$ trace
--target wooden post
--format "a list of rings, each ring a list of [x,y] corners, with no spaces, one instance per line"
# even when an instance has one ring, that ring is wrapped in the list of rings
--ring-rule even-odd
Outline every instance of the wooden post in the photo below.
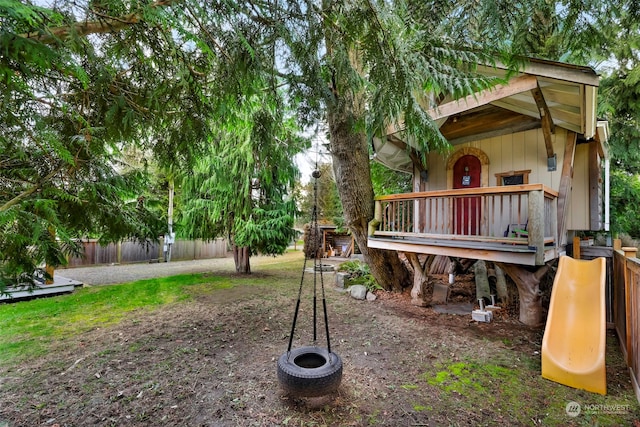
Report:
[[[592,230],[600,230],[602,226],[602,204],[602,193],[601,176],[600,159],[598,155],[598,147],[599,143],[596,141],[589,142],[589,206],[590,228]]]
[[[48,277],[50,277],[45,279],[45,285],[49,285],[54,283],[55,268],[56,267],[47,263],[45,266],[45,270]],[[56,237],[56,232],[54,228],[50,226],[48,229],[49,234],[52,240],[55,241]]]
[[[544,193],[541,189],[535,191],[530,191],[528,197],[528,209],[529,213],[527,230],[528,232],[528,247],[536,247],[535,265],[544,265],[544,230],[545,226],[544,217]]]
[[[495,269],[496,279],[496,288],[498,299],[501,303],[507,303],[509,299],[509,294],[507,288],[506,282],[505,275],[502,269],[498,265],[494,265]]]
[[[621,239],[617,238],[613,240],[613,249],[616,250],[622,250],[622,243]]]
[[[573,258],[576,259],[580,259],[581,257],[581,250],[580,243],[581,239],[577,236],[573,238]]]
[[[487,266],[485,261],[479,259],[474,265],[474,272],[476,287],[476,301],[482,298],[486,298],[487,301],[490,301],[491,290],[487,272]]]
[[[375,200],[374,209],[374,217],[368,224],[368,235],[373,236],[375,232],[378,228],[382,221],[382,202],[379,200]]]
[[[559,241],[560,237],[558,234],[558,203],[557,198],[553,198],[550,203],[550,210],[548,214],[551,218],[544,217],[545,224],[550,223],[551,231],[554,241],[555,248],[558,249],[560,245]],[[547,203],[546,199],[544,203]]]
[[[574,159],[577,136],[575,132],[568,131],[565,146],[562,171],[559,190],[558,201],[558,246],[564,246],[566,243],[566,228],[568,211],[567,207],[570,199],[572,184]]]
[[[325,258],[327,256],[326,253],[326,234],[327,230],[323,230],[322,239],[322,245],[321,254],[321,258]]]
[[[638,249],[634,247],[622,247],[621,249],[624,253],[625,258],[623,267],[624,269],[625,295],[625,304],[626,334],[625,341],[627,358],[626,362],[628,366],[631,366],[633,357],[634,356],[632,339],[631,334],[632,330],[631,321],[631,298],[630,279],[627,264],[627,258],[636,258],[636,256]]]

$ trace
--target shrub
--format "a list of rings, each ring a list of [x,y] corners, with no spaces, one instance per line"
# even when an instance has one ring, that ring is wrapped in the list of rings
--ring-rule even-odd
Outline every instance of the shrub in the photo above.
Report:
[[[371,292],[378,290],[384,290],[376,281],[371,273],[368,265],[358,260],[353,261],[348,261],[343,263],[338,267],[338,271],[343,271],[349,274],[350,276],[347,280],[347,285],[363,285]]]

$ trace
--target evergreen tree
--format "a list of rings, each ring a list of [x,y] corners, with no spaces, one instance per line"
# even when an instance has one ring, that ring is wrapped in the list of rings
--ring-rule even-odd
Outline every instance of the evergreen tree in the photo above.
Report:
[[[135,144],[162,165],[183,165],[192,160],[200,142],[204,142],[208,133],[209,98],[203,94],[207,83],[201,78],[213,61],[204,61],[202,53],[191,48],[185,32],[181,38],[173,33],[172,17],[158,14],[157,4],[125,6],[118,2],[105,2],[78,8],[71,2],[62,2],[51,8],[11,0],[0,3],[0,93],[3,107],[0,111],[0,289],[18,283],[34,284],[36,279],[44,275],[43,265],[64,265],[66,255],[78,253],[77,237],[98,237],[102,243],[132,237],[143,243],[156,238],[167,229],[158,220],[157,210],[150,209],[149,178],[144,167],[132,169],[123,163],[123,149]],[[104,17],[121,15],[126,18],[113,20]],[[145,25],[132,25],[144,16]],[[81,11],[89,14],[76,22]]]
[[[596,59],[600,60],[599,66],[604,70],[599,91],[599,114],[609,122],[610,128],[609,150],[612,159],[611,178],[611,225],[613,233],[626,233],[635,237],[640,237],[640,222],[635,211],[640,195],[640,36],[640,5],[636,2],[629,3],[614,1],[617,7],[609,17],[607,24],[603,27],[606,37],[606,41],[597,52]]]
[[[632,9],[634,2],[528,0],[521,2],[463,0],[458,2],[405,0],[381,1],[334,1],[228,2],[164,1],[127,4],[108,0],[79,7],[75,2],[60,10],[41,9],[11,0],[0,5],[9,17],[0,37],[3,50],[3,93],[11,106],[20,105],[21,97],[32,103],[43,93],[48,104],[65,103],[57,108],[73,120],[73,135],[90,135],[105,142],[137,140],[147,145],[161,161],[172,164],[191,159],[204,142],[219,143],[216,127],[239,108],[255,95],[278,102],[277,87],[287,91],[286,101],[295,108],[302,125],[325,121],[328,126],[333,168],[347,226],[351,230],[378,282],[387,289],[400,289],[409,283],[409,275],[394,253],[366,248],[367,224],[373,215],[373,193],[367,143],[373,135],[383,135],[389,125],[402,123],[406,134],[418,142],[421,154],[448,146],[425,111],[434,105],[425,94],[463,96],[501,82],[474,73],[477,63],[491,64],[497,57],[515,69],[520,65],[514,54],[569,55],[602,43],[598,23],[611,7]],[[2,113],[18,127],[33,129],[26,113],[18,123],[7,113]],[[548,44],[543,37],[547,33],[557,35],[558,40]],[[51,86],[51,75],[59,79]],[[255,85],[259,75],[263,87]],[[61,90],[52,94],[52,86]]]
[[[300,219],[303,224],[310,222],[313,208],[317,201],[317,214],[319,223],[332,224],[341,227],[343,224],[343,215],[342,208],[335,181],[333,174],[331,163],[319,163],[316,168],[320,173],[317,183],[318,192],[317,197],[314,193],[314,188],[317,179],[313,179],[305,185],[303,189],[304,195],[300,197]]]
[[[307,146],[305,140],[297,136],[297,129],[292,119],[284,116],[281,109],[267,100],[256,97],[247,100],[241,127],[237,126],[240,120],[231,120],[233,126],[220,132],[218,140],[209,146],[209,152],[198,161],[192,173],[185,177],[183,183],[183,212],[182,229],[184,234],[193,238],[211,239],[219,236],[227,237],[231,241],[237,273],[250,273],[250,256],[258,253],[272,255],[282,254],[295,236],[293,223],[296,212],[296,202],[290,195],[299,173],[293,160],[295,155]]]

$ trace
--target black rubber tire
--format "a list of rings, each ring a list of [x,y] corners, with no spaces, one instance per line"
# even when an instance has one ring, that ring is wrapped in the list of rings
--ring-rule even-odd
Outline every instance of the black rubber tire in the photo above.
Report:
[[[341,358],[333,352],[329,354],[327,349],[307,346],[294,349],[281,355],[277,364],[277,375],[282,389],[288,394],[295,397],[315,397],[327,395],[337,390],[341,382],[343,366]]]

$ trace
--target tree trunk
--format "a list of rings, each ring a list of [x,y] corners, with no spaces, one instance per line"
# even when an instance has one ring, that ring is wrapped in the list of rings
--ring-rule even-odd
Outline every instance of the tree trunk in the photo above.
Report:
[[[411,301],[412,305],[426,307],[428,304],[428,297],[425,293],[425,283],[428,279],[428,271],[435,256],[432,255],[428,256],[423,265],[421,263],[417,253],[405,253],[407,258],[413,267],[414,272],[413,287],[411,291],[412,300]]]
[[[250,252],[248,247],[239,247],[233,244],[233,253],[236,272],[242,274],[251,274],[250,263]]]
[[[519,320],[524,324],[530,326],[541,326],[544,322],[541,295],[539,289],[540,282],[548,270],[548,265],[543,266],[531,272],[527,267],[515,264],[495,263],[515,282],[518,289],[520,309]]]
[[[368,223],[374,216],[374,196],[370,173],[369,154],[366,134],[361,131],[354,131],[355,123],[353,109],[358,107],[356,101],[342,100],[333,104],[328,110],[328,120],[330,135],[330,148],[336,183],[342,204],[345,221],[356,241],[372,274],[380,286],[387,290],[401,291],[405,287],[410,285],[410,273],[400,260],[396,251],[367,248],[368,230]]]
[[[490,293],[491,295],[490,285],[487,272],[487,267],[485,261],[480,260],[475,263],[474,267],[474,271],[476,287],[476,299],[478,300],[484,298],[486,302],[490,302]]]
[[[508,304],[509,300],[509,296],[507,288],[506,280],[504,275],[504,271],[497,265],[495,265],[496,281],[496,288],[498,300],[503,304]]]

